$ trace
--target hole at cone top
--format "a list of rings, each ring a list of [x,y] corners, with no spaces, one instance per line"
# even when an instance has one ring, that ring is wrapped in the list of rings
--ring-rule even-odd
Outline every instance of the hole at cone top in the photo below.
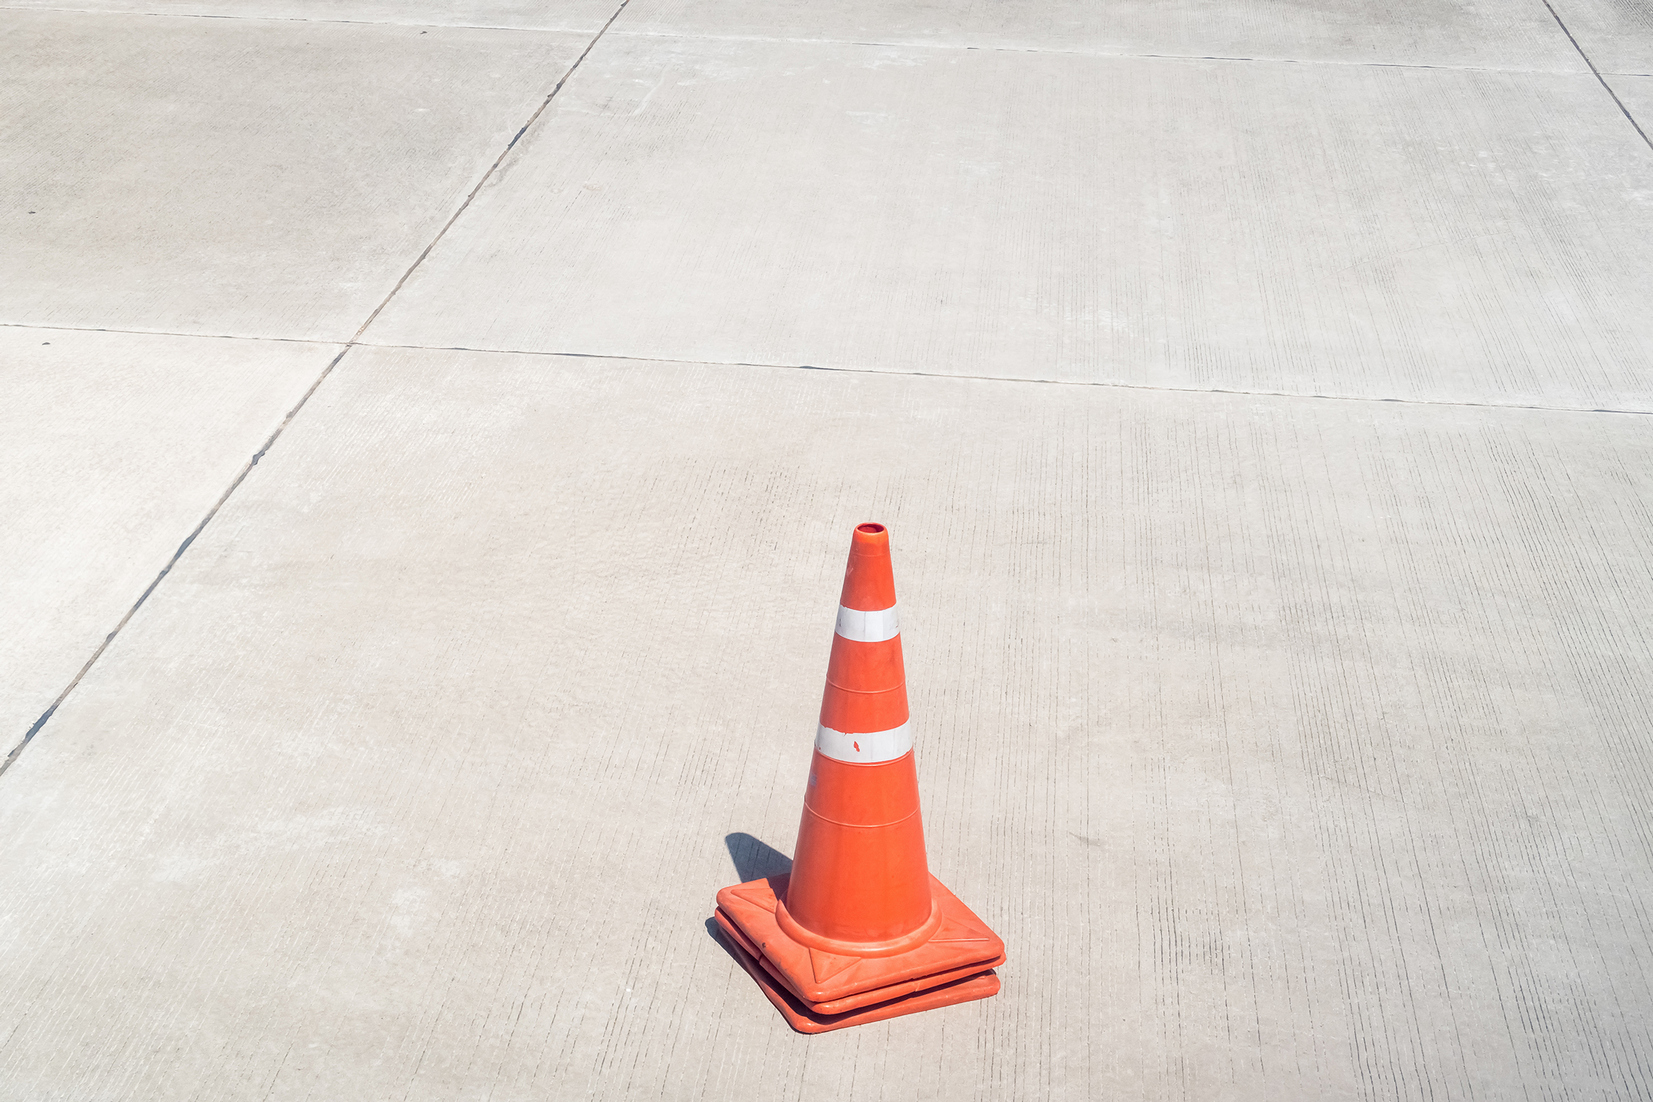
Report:
[[[871,535],[883,533],[886,529],[883,525],[875,523],[864,523],[857,526],[857,531]]]

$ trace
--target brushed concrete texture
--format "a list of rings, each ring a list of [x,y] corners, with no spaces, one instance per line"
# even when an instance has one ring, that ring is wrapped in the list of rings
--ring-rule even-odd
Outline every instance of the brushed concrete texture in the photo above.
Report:
[[[0,322],[346,341],[390,291],[589,41],[585,35],[332,24],[0,11],[0,113],[7,121],[0,181]]]
[[[1348,0],[1247,0],[1219,4],[1201,0],[946,0],[837,0],[831,3],[747,0],[631,0],[615,29],[626,32],[960,46],[1112,54],[1137,54],[1567,71],[1587,69],[1541,0],[1400,0],[1380,6]]]
[[[69,683],[339,350],[337,346],[0,327],[0,573],[0,761],[8,754]]]
[[[1653,76],[1614,76],[1609,79],[1613,90],[1628,111],[1645,132],[1653,135]]]
[[[1599,69],[1607,73],[1653,75],[1653,8],[1640,0],[1551,0],[1557,12],[1582,49]]]
[[[609,36],[365,336],[374,343],[828,366],[1255,391],[1653,410],[1653,310],[1653,156],[1592,77],[1369,67],[1079,57],[1053,54]]]
[[[0,9],[89,11],[227,18],[262,18],[330,22],[359,22],[438,26],[460,26],[575,31],[593,34],[601,28],[619,6],[621,0],[11,0]]]
[[[22,1098],[666,1099],[1628,1097],[1649,1092],[1651,786],[1653,437],[1640,417],[439,352],[353,349],[0,787],[0,1077]],[[716,888],[775,865],[794,837],[850,524],[873,516],[891,524],[932,866],[1009,944],[997,999],[822,1037],[793,1035],[704,928]]]

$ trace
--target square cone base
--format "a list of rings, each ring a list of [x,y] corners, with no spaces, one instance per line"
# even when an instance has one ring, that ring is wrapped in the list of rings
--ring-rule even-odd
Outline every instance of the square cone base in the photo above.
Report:
[[[996,959],[975,963],[936,974],[884,987],[873,988],[853,995],[822,1003],[809,1003],[790,989],[778,971],[729,919],[719,908],[713,917],[723,932],[725,939],[741,949],[765,971],[773,982],[779,985],[806,1010],[817,1016],[831,1017],[977,975],[1004,962],[1006,958],[1002,952]]]
[[[894,988],[933,977],[964,976],[993,967],[1004,960],[1004,943],[967,907],[932,875],[930,888],[942,919],[931,939],[906,952],[878,958],[834,954],[800,944],[782,931],[775,917],[777,900],[783,898],[789,878],[783,875],[756,880],[720,890],[717,897],[719,924],[743,937],[742,951],[767,963],[771,980],[780,984],[803,1005],[835,1004],[837,1010],[851,1006],[845,1000],[879,989]]]
[[[922,1011],[987,998],[999,992],[1001,986],[997,975],[990,970],[976,973],[943,985],[843,1013],[829,1015],[817,1013],[778,982],[758,957],[754,957],[730,933],[730,927],[721,921],[727,947],[793,1029],[806,1034],[821,1033],[863,1024],[867,1024]]]

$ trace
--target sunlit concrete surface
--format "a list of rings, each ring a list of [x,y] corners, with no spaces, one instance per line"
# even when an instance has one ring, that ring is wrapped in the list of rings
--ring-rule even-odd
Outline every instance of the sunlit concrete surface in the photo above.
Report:
[[[1060,54],[640,37],[613,38],[419,271],[366,335],[370,342],[822,366],[1280,392],[1653,410],[1653,272],[1649,150],[1592,75],[1069,56]],[[777,148],[776,133],[813,135]]]
[[[86,332],[0,326],[0,610],[0,725],[7,754],[70,682],[335,355],[339,345]]]
[[[1585,72],[1588,67],[1543,4],[1510,4],[1492,0],[1398,0],[1377,12],[1365,5],[1273,0],[1221,4],[1203,0],[1125,0],[1103,4],[1077,0],[986,2],[979,0],[918,0],[900,5],[878,0],[767,4],[757,0],[632,0],[619,33],[632,33],[907,44],[1068,53],[1271,59],[1298,62],[1366,63]],[[1635,20],[1629,9],[1617,13],[1603,0],[1595,19]]]
[[[1615,92],[1632,116],[1639,120],[1648,118],[1653,112],[1653,73],[1646,76],[1629,76],[1613,77],[1612,84]]]
[[[0,278],[0,322],[345,341],[388,293],[588,40],[584,36],[273,20],[0,11],[0,110],[7,119],[0,185],[8,206]]]
[[[1622,0],[1550,0],[1572,35],[1599,71],[1610,74],[1653,74],[1653,10],[1646,5]],[[1642,129],[1647,129],[1647,121],[1641,118]]]
[[[614,5],[604,0],[564,0],[551,4],[526,0],[75,0],[72,4],[54,0],[13,0],[4,7],[15,9],[62,10],[138,14],[160,14],[213,18],[291,20],[312,23],[372,23],[454,28],[477,27],[585,32],[589,40],[614,14]]]
[[[89,1095],[390,1097],[782,1094],[997,1096],[1460,1094],[1632,1086],[1652,995],[1639,850],[1626,850],[1653,764],[1641,739],[1653,694],[1649,513],[1621,493],[1653,464],[1653,443],[1638,417],[1204,395],[377,349],[343,364],[6,779],[9,1039],[4,1067],[31,1097],[56,1086],[60,1037],[107,1032],[120,1040],[70,1070]],[[709,889],[737,878],[723,839],[737,832],[790,848],[848,526],[871,512],[894,531],[934,866],[1016,948],[998,1000],[823,1039],[792,1035],[705,931]]]
[[[93,0],[83,12],[0,6],[0,505],[0,726],[0,1054],[0,1099],[1615,1099],[1653,1096],[1653,641],[1653,148],[1653,27],[1609,0],[1359,3],[691,3]],[[784,867],[795,833],[849,527],[868,518],[891,525],[931,867],[1007,940],[1002,993],[993,999],[815,1038],[792,1033],[706,927],[717,888]]]

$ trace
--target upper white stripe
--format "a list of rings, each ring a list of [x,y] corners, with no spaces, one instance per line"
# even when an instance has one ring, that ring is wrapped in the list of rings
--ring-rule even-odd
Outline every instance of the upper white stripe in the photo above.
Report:
[[[894,605],[884,610],[872,611],[855,610],[839,605],[835,633],[851,641],[864,642],[882,642],[896,637],[899,633],[898,606]]]
[[[815,746],[824,755],[843,762],[867,764],[886,762],[899,758],[912,749],[913,743],[909,723],[904,723],[895,729],[869,733],[844,733],[819,725]]]

